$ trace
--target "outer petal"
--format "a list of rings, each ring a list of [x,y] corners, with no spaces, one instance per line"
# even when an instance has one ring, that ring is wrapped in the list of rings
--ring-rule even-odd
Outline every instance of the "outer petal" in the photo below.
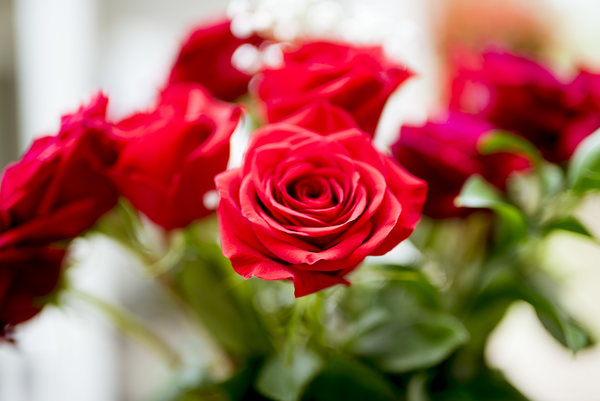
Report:
[[[280,122],[306,128],[321,134],[328,134],[354,128],[358,128],[358,125],[350,113],[340,107],[336,106],[325,100],[317,100],[280,121]]]
[[[182,227],[213,212],[205,206],[204,199],[207,193],[214,189],[214,176],[226,168],[229,156],[230,138],[241,118],[241,109],[233,105],[217,101],[200,85],[192,83],[181,83],[169,87],[162,92],[158,105],[151,113],[139,113],[126,119],[119,124],[125,144],[124,149],[112,175],[122,195],[129,199],[134,206],[156,223],[169,230]]]
[[[372,253],[376,255],[382,255],[389,251],[401,241],[407,238],[412,232],[420,219],[422,210],[427,194],[427,186],[425,182],[413,176],[403,169],[400,165],[390,158],[386,158],[387,177],[389,189],[400,204],[401,208],[400,215],[393,229],[382,243]]]
[[[40,302],[40,298],[49,294],[54,290],[58,282],[61,269],[61,264],[65,254],[65,250],[42,247],[35,247],[31,248],[18,248],[0,249],[0,337],[6,335],[9,330],[17,324],[29,319],[39,312],[43,306]]]

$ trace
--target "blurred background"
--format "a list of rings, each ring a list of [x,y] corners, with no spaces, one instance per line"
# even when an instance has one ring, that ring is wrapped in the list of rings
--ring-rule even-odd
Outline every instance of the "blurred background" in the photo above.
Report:
[[[0,167],[16,159],[34,137],[56,132],[61,114],[74,110],[101,88],[110,98],[109,114],[116,118],[147,107],[164,81],[181,42],[191,28],[203,19],[225,13],[240,16],[238,24],[271,24],[276,34],[288,39],[306,34],[383,44],[390,55],[411,67],[418,75],[395,94],[386,109],[376,140],[382,148],[392,141],[402,122],[420,122],[436,109],[444,94],[441,88],[450,53],[457,47],[478,49],[491,41],[538,54],[566,73],[576,64],[600,71],[600,4],[595,0],[373,0],[367,3],[357,0],[259,0],[255,1],[195,0],[0,0]],[[16,344],[0,344],[0,401],[70,401],[151,400],[169,379],[168,368],[138,345],[120,336],[107,321],[89,308],[74,301],[59,307],[50,307],[18,331]],[[593,348],[574,357],[546,334],[527,305],[516,304],[493,336],[487,351],[491,365],[501,368],[512,382],[534,401],[591,401],[600,399],[600,349]],[[126,307],[147,322],[194,361],[207,361],[213,352],[209,344],[190,334],[184,318],[173,315],[168,300],[131,267],[136,262],[104,240],[82,240],[73,248],[79,263],[71,273],[73,285]],[[554,273],[564,281],[563,296],[577,317],[600,336],[600,312],[598,308],[600,273],[597,248],[570,238],[557,238],[548,256]],[[598,233],[600,209],[597,200],[586,203],[579,213]],[[585,264],[573,265],[569,257],[573,252],[589,254]]]

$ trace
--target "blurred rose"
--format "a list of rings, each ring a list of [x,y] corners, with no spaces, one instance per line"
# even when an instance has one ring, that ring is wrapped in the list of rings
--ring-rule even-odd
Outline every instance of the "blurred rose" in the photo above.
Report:
[[[213,212],[204,205],[205,194],[214,189],[214,176],[225,169],[229,160],[230,137],[240,121],[241,109],[233,105],[215,100],[202,86],[194,84],[180,84],[169,87],[162,93],[158,104],[152,112],[135,114],[118,124],[126,143],[114,171],[114,178],[122,195],[151,220],[167,229],[180,228]]]
[[[475,114],[500,128],[515,131],[537,146],[547,160],[558,163],[568,160],[580,142],[600,126],[600,110],[596,107],[591,107],[589,102],[582,100],[586,97],[574,92],[588,89],[580,88],[576,90],[576,85],[563,83],[545,67],[532,60],[500,51],[488,51],[483,54],[481,59],[463,59],[460,64],[457,75],[452,84],[451,109]]]
[[[426,192],[425,184],[408,173],[392,159],[377,152],[373,147],[367,134],[355,129],[347,130],[325,136],[309,130],[285,124],[274,124],[263,128],[255,133],[249,147],[242,167],[227,171],[217,176],[216,180],[221,199],[218,210],[223,252],[231,261],[234,269],[245,278],[256,277],[268,280],[292,279],[297,298],[336,284],[347,283],[345,276],[367,256],[384,254],[410,235],[419,219]]]
[[[455,207],[454,201],[466,180],[477,173],[502,190],[508,177],[512,172],[529,168],[527,159],[510,154],[501,154],[482,155],[478,152],[477,143],[483,135],[494,128],[490,125],[467,115],[451,114],[447,120],[442,122],[429,122],[422,126],[403,126],[399,138],[391,148],[395,157],[408,171],[427,182],[429,190],[423,213],[434,218],[445,218],[465,215],[469,210]]]
[[[15,325],[29,319],[38,313],[58,284],[65,251],[63,247],[51,247],[47,243],[74,238],[92,226],[98,218],[114,206],[117,199],[117,193],[109,177],[109,170],[118,157],[118,147],[113,134],[113,126],[105,121],[107,99],[100,94],[86,107],[82,107],[77,113],[63,117],[59,134],[53,136],[44,137],[35,141],[20,161],[9,166],[4,173],[0,189],[0,336],[7,336]]]
[[[248,91],[248,86],[251,76],[235,67],[232,63],[232,56],[239,47],[245,44],[258,45],[263,40],[255,35],[245,39],[238,38],[232,34],[230,27],[231,23],[228,19],[218,21],[201,26],[195,29],[184,42],[172,68],[169,79],[169,83],[188,82],[203,84],[216,98],[228,101],[233,101]]]
[[[589,71],[584,69],[584,70],[579,71],[577,75],[572,82],[571,85],[573,99],[573,103],[578,104],[584,104],[593,110],[600,110],[600,74]]]
[[[320,100],[310,104],[280,121],[282,123],[290,124],[309,129],[322,134],[329,134],[352,128],[358,128],[357,124],[351,115],[343,109],[324,100]]]
[[[271,122],[279,121],[296,112],[310,102],[321,99],[326,100],[344,109],[353,116],[361,129],[373,135],[384,107],[389,97],[411,74],[407,69],[387,59],[380,47],[358,47],[346,44],[325,42],[306,42],[284,51],[282,67],[278,68],[266,69],[258,77],[255,90],[257,95],[263,102],[267,120]]]
[[[569,126],[565,140],[565,147],[570,150],[571,154],[584,139],[600,127],[600,74],[584,70],[578,72],[578,74],[569,85],[570,104],[579,111],[579,114]]]
[[[112,135],[112,126],[105,121],[107,99],[99,94],[89,106],[81,108],[77,113],[63,117],[60,130],[57,136],[48,136],[36,140],[25,154],[22,159],[8,167],[4,173],[0,189],[0,211],[3,217],[3,229],[0,233],[0,247],[11,245],[36,244],[73,238],[92,226],[100,216],[107,212],[116,204],[117,192],[108,176],[108,169],[116,162],[118,150]]]
[[[14,326],[31,318],[37,314],[47,301],[47,297],[54,291],[58,284],[60,275],[62,261],[66,252],[62,249],[55,249],[47,247],[23,247],[21,248],[0,248],[0,337],[9,337]]]

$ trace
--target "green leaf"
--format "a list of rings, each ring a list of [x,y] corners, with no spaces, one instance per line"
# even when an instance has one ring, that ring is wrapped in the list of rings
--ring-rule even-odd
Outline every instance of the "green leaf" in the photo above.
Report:
[[[558,166],[554,164],[548,163],[544,163],[539,167],[538,171],[541,181],[543,192],[547,195],[553,196],[564,190],[564,184],[565,178],[563,170]]]
[[[556,230],[561,230],[566,231],[588,237],[593,238],[593,236],[581,222],[576,218],[572,216],[570,216],[557,220],[551,221],[543,226],[543,230],[546,232],[550,232]]]
[[[284,353],[280,353],[273,358],[267,361],[259,373],[256,383],[256,387],[259,392],[264,395],[278,401],[295,401],[299,399],[307,385],[316,375],[322,367],[322,362],[316,354],[306,349],[296,351],[291,361],[288,361]]]
[[[461,192],[455,201],[455,204],[460,207],[481,208],[493,208],[503,203],[501,195],[498,190],[478,175],[474,175],[467,180],[463,186]]]
[[[522,294],[521,298],[533,306],[540,321],[546,329],[555,339],[575,353],[580,350],[592,344],[592,340],[587,331],[580,326],[561,306],[558,302],[545,294],[547,292],[538,286],[522,287]],[[533,283],[528,284],[533,285]]]
[[[535,310],[542,324],[554,338],[566,347],[575,352],[592,344],[592,338],[569,314],[554,297],[556,290],[551,282],[545,276],[525,276],[509,271],[510,266],[498,266],[497,273],[494,280],[488,284],[482,293],[480,298],[474,303],[475,307],[483,308],[493,300],[512,303],[517,300],[521,300],[530,304]],[[474,340],[482,336],[474,334]],[[479,316],[477,321],[482,321],[483,316]],[[491,315],[488,310],[487,315]]]
[[[536,166],[542,165],[543,160],[542,155],[534,145],[522,137],[507,131],[499,130],[492,130],[481,137],[478,143],[478,149],[481,154],[508,153],[522,155],[526,157]]]
[[[323,370],[309,385],[302,400],[313,401],[385,401],[400,401],[395,386],[377,371],[347,356],[337,355],[329,358]]]
[[[437,401],[518,401],[527,401],[529,400],[507,381],[499,371],[493,371],[486,368],[482,367],[472,379],[466,382],[446,377],[441,378],[448,385],[431,391],[431,399]]]
[[[441,303],[439,290],[435,287],[421,270],[412,266],[394,265],[384,265],[375,271],[389,281],[389,287],[400,287],[409,292],[416,297],[421,305],[434,309],[441,309]]]
[[[569,187],[575,192],[580,193],[591,190],[596,190],[600,189],[600,131],[599,129],[580,143],[571,159],[567,175]]]
[[[553,312],[548,313],[547,311],[536,309],[536,313],[540,321],[546,330],[558,341],[564,346],[568,348],[575,353],[591,344],[590,338],[586,331],[571,319],[567,316],[560,316]]]
[[[457,319],[450,315],[442,313],[422,311],[417,315],[401,318],[397,320],[383,324],[358,338],[354,344],[353,349],[356,354],[374,361],[380,368],[386,371],[397,373],[434,366],[446,358],[459,346],[463,344],[468,340],[469,336],[465,328]]]
[[[487,208],[493,210],[498,216],[500,225],[498,235],[500,242],[507,243],[511,243],[519,241],[527,235],[527,224],[524,217],[518,208],[504,201],[499,191],[480,176],[476,175],[469,178],[463,187],[460,194],[455,200],[455,204],[460,207],[479,208]]]

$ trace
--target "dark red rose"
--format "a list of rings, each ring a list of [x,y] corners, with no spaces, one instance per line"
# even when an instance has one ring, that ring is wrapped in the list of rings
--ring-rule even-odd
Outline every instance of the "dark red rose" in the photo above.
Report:
[[[585,98],[575,92],[575,85],[562,82],[547,68],[530,59],[497,51],[488,51],[483,54],[481,59],[459,66],[458,74],[453,83],[451,102],[451,109],[475,114],[500,128],[515,131],[536,145],[547,160],[558,163],[568,160],[580,142],[600,126],[600,114],[598,108],[590,108],[588,102],[576,101]]]
[[[239,47],[245,44],[257,45],[263,40],[255,35],[245,39],[238,38],[232,34],[230,27],[231,23],[227,18],[219,21],[201,26],[192,31],[183,44],[172,68],[169,79],[170,84],[181,82],[189,82],[202,84],[217,98],[228,101],[234,100],[248,91],[248,86],[251,76],[237,69],[232,63],[232,56]]]
[[[600,110],[600,74],[585,70],[580,70],[569,86],[572,91],[571,95],[573,96],[572,103],[578,105],[584,105],[590,108],[590,110]]]
[[[138,113],[118,124],[127,140],[114,171],[114,178],[122,194],[138,209],[153,221],[168,230],[186,226],[193,221],[212,213],[204,204],[204,196],[214,188],[214,176],[226,169],[229,157],[230,138],[241,118],[241,109],[233,105],[214,100],[210,94],[198,84],[181,84],[167,88],[162,94],[154,111],[147,113]]]
[[[567,128],[565,137],[563,142],[565,147],[571,155],[580,143],[588,136],[600,127],[600,74],[584,70],[579,72],[569,85],[570,104],[572,108],[577,110],[577,114]]]
[[[493,129],[493,126],[466,115],[452,114],[445,122],[429,122],[422,126],[403,126],[399,138],[391,148],[395,157],[408,171],[427,182],[429,190],[423,213],[434,218],[444,218],[461,216],[468,213],[468,209],[458,208],[454,205],[454,201],[466,180],[477,173],[499,188],[504,189],[508,176],[515,171],[526,169],[531,165],[527,160],[519,156],[503,153],[487,155],[482,155],[478,152],[477,143],[483,135]]]
[[[361,129],[373,135],[385,104],[389,97],[411,74],[407,69],[388,60],[385,56],[381,47],[357,47],[345,44],[326,42],[307,42],[284,51],[282,67],[273,69],[266,69],[259,75],[256,85],[256,94],[264,103],[266,118],[269,122],[277,122],[296,112],[307,104],[315,100],[326,100],[344,109],[353,116]]]
[[[425,183],[409,174],[392,159],[377,152],[371,143],[368,134],[355,129],[343,131],[325,136],[312,131],[286,124],[275,124],[262,128],[254,134],[241,168],[231,169],[217,176],[216,181],[221,198],[218,210],[223,253],[231,260],[234,269],[245,278],[256,277],[268,280],[290,279],[294,282],[296,298],[339,283],[348,284],[345,278],[366,256],[384,254],[410,235],[418,221],[426,193]]]
[[[81,108],[77,113],[63,117],[59,135],[40,138],[33,143],[22,159],[8,167],[3,175],[0,191],[0,213],[3,217],[3,229],[0,233],[0,248],[10,245],[39,244],[73,238],[92,226],[99,217],[111,209],[116,204],[117,192],[108,175],[108,169],[116,162],[118,150],[112,135],[112,126],[105,121],[107,99],[99,94],[89,106]]]
[[[350,114],[343,109],[324,100],[320,100],[312,103],[280,121],[282,123],[290,124],[309,129],[322,134],[329,134],[352,128],[359,128],[356,122]]]
[[[57,249],[46,247],[24,247],[22,248],[0,248],[0,337],[10,337],[13,327],[18,324],[30,319],[40,311],[46,300],[42,297],[47,297],[54,291],[58,284],[61,270],[61,264],[65,254],[64,249]]]

